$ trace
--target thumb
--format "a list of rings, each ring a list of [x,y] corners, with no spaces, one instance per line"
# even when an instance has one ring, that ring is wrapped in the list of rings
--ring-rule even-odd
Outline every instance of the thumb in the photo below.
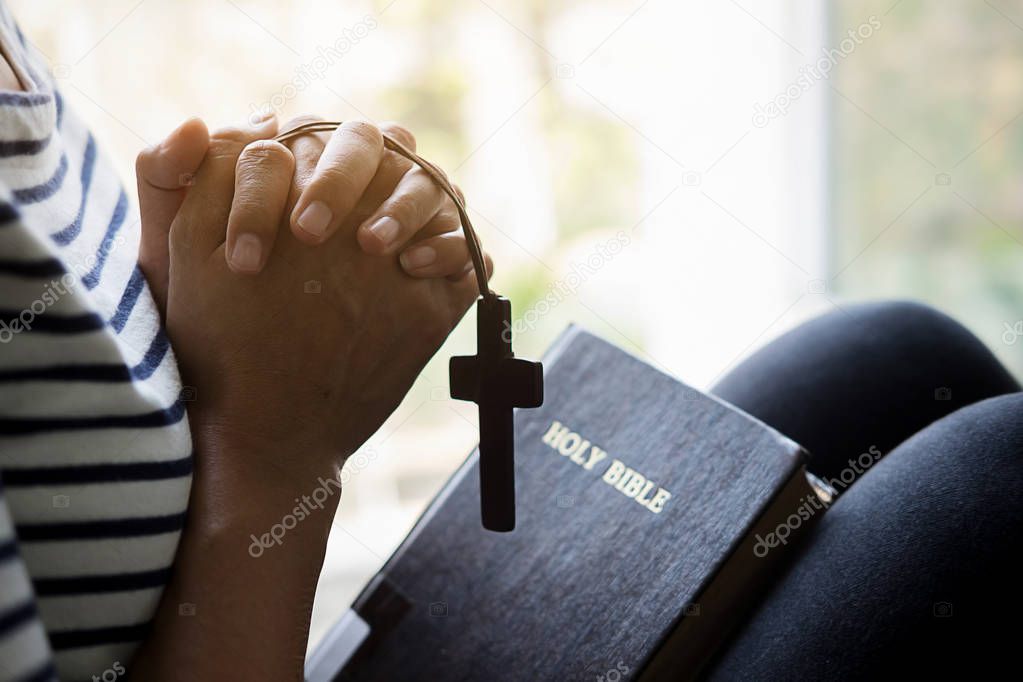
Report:
[[[137,157],[136,168],[141,224],[141,237],[139,253],[139,264],[148,282],[161,314],[165,313],[168,284],[169,252],[168,238],[170,226],[179,209],[187,191],[206,154],[209,143],[209,133],[204,121],[191,117],[159,143],[142,151]]]

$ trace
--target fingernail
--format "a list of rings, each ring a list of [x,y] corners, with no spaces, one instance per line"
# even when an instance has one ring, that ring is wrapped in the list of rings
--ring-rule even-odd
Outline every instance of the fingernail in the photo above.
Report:
[[[401,262],[406,269],[418,269],[429,265],[435,262],[437,257],[436,251],[433,247],[427,246],[417,246],[409,249],[401,254]]]
[[[400,229],[400,223],[391,217],[383,217],[368,227],[369,232],[385,245],[389,245],[397,235]]]
[[[261,259],[261,253],[262,249],[260,241],[255,235],[249,234],[242,234],[236,238],[230,257],[230,263],[235,270],[247,272],[253,272],[259,269]]]
[[[332,213],[328,206],[321,201],[314,201],[307,206],[300,215],[297,220],[297,225],[304,231],[315,237],[322,237],[326,232],[332,217]]]

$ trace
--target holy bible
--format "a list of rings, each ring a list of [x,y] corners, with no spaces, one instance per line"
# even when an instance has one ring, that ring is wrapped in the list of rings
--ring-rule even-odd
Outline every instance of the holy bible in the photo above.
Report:
[[[769,584],[791,547],[825,510],[830,491],[804,471],[805,452],[791,440],[732,406],[689,387],[586,331],[572,326],[544,357],[545,402],[541,408],[515,412],[515,489],[518,520],[512,533],[493,533],[480,528],[478,463],[475,451],[445,485],[407,537],[307,661],[308,681],[394,682],[416,681],[655,680],[696,679]]]

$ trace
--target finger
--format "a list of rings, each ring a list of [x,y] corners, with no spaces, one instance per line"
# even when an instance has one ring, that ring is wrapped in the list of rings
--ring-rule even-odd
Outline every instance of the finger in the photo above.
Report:
[[[356,207],[342,223],[340,230],[352,225],[352,231],[388,197],[392,194],[403,176],[412,166],[412,162],[391,151],[385,151],[376,173],[364,192]],[[289,208],[295,206],[306,188],[312,180],[317,162],[325,147],[327,138],[309,135],[297,138],[286,143],[293,151],[296,161],[294,179],[288,201]]]
[[[431,237],[450,232],[458,231],[462,228],[461,218],[455,205],[449,198],[445,198],[442,207],[430,220],[426,225],[419,229],[413,237],[399,248],[406,249],[411,245]],[[460,201],[464,203],[464,198],[459,187],[452,184],[451,186]]]
[[[474,288],[478,289],[477,285],[476,272],[473,264],[470,260],[466,265],[461,277],[456,280],[456,284],[469,284]],[[493,260],[489,253],[484,252],[483,256],[486,273],[486,280],[488,283],[492,280],[495,270],[495,265]]]
[[[207,151],[209,142],[209,132],[204,122],[197,118],[190,118],[158,144],[142,151],[135,160],[141,222],[141,235],[139,251],[139,262],[161,314],[165,312],[169,264],[169,249],[168,240],[170,226]]]
[[[466,305],[475,300],[480,294],[475,271],[470,262],[466,267],[462,276],[454,281],[454,287],[456,295],[467,301]],[[491,281],[495,268],[494,263],[491,257],[488,253],[484,253],[484,262],[487,273],[487,281]]]
[[[404,250],[399,259],[402,267],[408,275],[418,278],[439,278],[444,277],[460,280],[466,273],[466,269],[471,263],[468,247],[464,233],[460,231],[446,233],[419,241]]]
[[[246,145],[256,140],[272,138],[277,133],[277,119],[272,116],[254,126],[222,128],[213,132],[210,137],[209,148],[171,228],[171,245],[196,251],[201,256],[208,256],[225,241],[228,221],[234,190],[234,178],[237,161]]]
[[[236,166],[234,193],[227,225],[225,253],[229,267],[236,273],[255,274],[261,271],[273,246],[286,206],[294,169],[294,158],[290,150],[280,143],[272,140],[256,140],[245,147],[238,158]]]
[[[391,195],[401,178],[413,166],[412,162],[392,151],[385,151],[376,173],[364,192],[357,207],[342,224],[359,221]],[[291,139],[285,143],[293,152],[296,160],[294,180],[288,206],[297,205],[299,199],[313,178],[316,166],[330,137],[329,133],[310,133]],[[395,139],[408,148],[415,149],[415,137],[404,127],[394,123],[384,123],[380,125],[381,132]],[[318,116],[299,116],[282,126],[282,130],[289,130],[303,124],[320,120]]]
[[[483,258],[486,271],[486,281],[489,283],[492,279],[495,272],[496,266],[492,258],[489,253],[483,251]],[[468,265],[470,274],[475,275],[475,271],[471,263]],[[472,278],[475,282],[475,277]]]
[[[364,192],[358,205],[349,216],[344,224],[352,227],[352,231],[357,233],[356,227],[377,210],[383,202],[393,195],[405,175],[413,166],[411,161],[391,151],[385,151],[382,160],[374,177]]]
[[[304,190],[312,180],[316,165],[330,137],[330,132],[306,133],[290,139],[284,143],[292,152],[295,159],[294,191],[291,200],[292,206],[297,205],[298,200]],[[311,115],[304,115],[293,118],[280,127],[282,131],[290,130],[302,125],[322,120],[322,117]]]
[[[333,132],[316,165],[312,180],[299,198],[291,217],[291,227],[295,236],[305,243],[318,244],[329,238],[354,208],[375,174],[383,156],[383,142],[380,130],[367,122],[346,122]]]
[[[416,140],[412,132],[400,124],[389,121],[380,124],[380,129],[383,134],[395,140],[407,149],[414,152],[416,151]]]
[[[380,255],[394,252],[407,242],[440,211],[447,199],[446,195],[420,167],[414,167],[405,173],[392,195],[384,201],[374,214],[362,223],[357,232],[357,239],[365,252]]]

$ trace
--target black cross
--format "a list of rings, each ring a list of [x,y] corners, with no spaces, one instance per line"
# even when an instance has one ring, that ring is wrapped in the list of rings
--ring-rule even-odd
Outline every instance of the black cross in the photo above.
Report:
[[[538,362],[515,358],[512,349],[512,326],[510,301],[502,297],[479,298],[477,305],[478,320],[477,355],[452,357],[449,365],[451,397],[478,403],[480,430],[479,461],[482,524],[486,529],[494,531],[512,531],[515,525],[514,446],[513,407],[534,408],[543,404],[543,380],[542,365]]]

